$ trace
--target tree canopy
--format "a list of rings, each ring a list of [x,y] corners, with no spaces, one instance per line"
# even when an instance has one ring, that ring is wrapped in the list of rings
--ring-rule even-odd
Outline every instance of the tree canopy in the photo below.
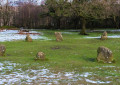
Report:
[[[86,26],[90,28],[91,27],[95,27],[92,25],[98,26],[100,27],[98,23],[101,23],[102,21],[101,27],[113,27],[119,28],[120,24],[119,25],[120,15],[120,3],[116,0],[46,0],[44,4],[39,5],[31,2],[32,1],[30,0],[30,2],[18,3],[18,6],[12,6],[8,3],[3,5],[2,6],[0,2],[0,25],[14,25],[18,27],[33,28],[45,28],[43,27],[58,29],[70,28],[73,29],[81,29],[81,30],[80,34],[84,34],[83,35],[87,34],[86,31]],[[33,2],[35,1],[33,0],[32,0]],[[0,0],[2,1],[4,0]]]

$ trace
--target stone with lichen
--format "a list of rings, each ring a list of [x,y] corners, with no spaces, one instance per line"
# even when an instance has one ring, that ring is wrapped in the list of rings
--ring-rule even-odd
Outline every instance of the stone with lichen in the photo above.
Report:
[[[28,42],[32,42],[32,39],[28,33],[25,40]]]
[[[107,38],[107,32],[105,30],[104,32],[101,36],[101,40],[106,40]]]
[[[55,32],[56,40],[57,41],[63,41],[63,38],[61,32]]]
[[[111,50],[106,47],[102,46],[98,48],[97,53],[97,61],[100,62],[101,61],[105,63],[112,63],[113,59],[113,55]]]
[[[5,45],[0,45],[0,56],[4,56],[5,54],[6,49]]]
[[[42,52],[38,52],[36,56],[36,60],[45,60],[45,54]]]

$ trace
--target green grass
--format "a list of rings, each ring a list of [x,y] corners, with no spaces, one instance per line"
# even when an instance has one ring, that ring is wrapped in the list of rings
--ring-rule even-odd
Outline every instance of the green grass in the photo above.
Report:
[[[36,63],[36,62],[41,64],[42,65],[46,63],[49,63],[51,68],[57,67],[55,66],[62,68],[64,65],[64,69],[69,69],[73,69],[75,67],[80,68],[82,68],[79,66],[99,66],[103,65],[103,64],[96,62],[97,50],[98,47],[101,46],[105,46],[109,48],[113,51],[114,59],[115,57],[116,63],[112,64],[112,65],[119,65],[120,63],[116,61],[118,61],[120,61],[119,55],[120,45],[120,39],[110,39],[102,41],[98,39],[88,39],[80,38],[83,36],[76,34],[63,34],[64,40],[63,42],[56,42],[55,39],[54,34],[53,32],[55,31],[51,31],[49,32],[44,32],[45,36],[46,36],[53,40],[44,41],[40,40],[35,40],[32,42],[19,41],[7,42],[1,42],[0,44],[5,44],[7,49],[5,57],[0,57],[0,60],[10,60],[15,62],[24,63]],[[34,61],[34,58],[38,51],[41,51],[45,53],[47,58],[50,59],[47,61],[43,61],[45,62],[39,61]],[[57,46],[61,49],[51,49],[55,47],[56,47]],[[73,64],[74,67],[72,68],[70,64]],[[107,65],[111,65],[111,64],[104,64]],[[55,63],[57,64],[54,64]]]
[[[0,61],[12,61],[16,63],[21,63],[22,65],[22,69],[25,70],[30,68],[34,69],[38,69],[39,66],[44,66],[47,68],[57,71],[74,71],[79,73],[84,72],[91,72],[95,73],[99,75],[99,78],[103,78],[105,76],[112,76],[115,81],[114,75],[115,76],[120,76],[119,72],[120,68],[116,68],[118,67],[120,67],[120,40],[119,38],[115,39],[102,40],[98,39],[86,39],[81,35],[76,34],[78,33],[72,34],[63,34],[64,40],[65,41],[60,42],[56,42],[54,34],[55,31],[45,30],[47,31],[42,31],[46,37],[47,37],[53,40],[35,40],[32,42],[26,42],[22,40],[20,41],[4,42],[0,42],[0,44],[2,44],[6,45],[7,50],[6,51],[6,56],[0,57]],[[103,46],[107,47],[112,50],[114,58],[116,62],[111,64],[98,63],[96,60],[97,54],[97,49],[99,46]],[[38,51],[41,51],[45,53],[48,60],[46,61],[35,61],[34,59]],[[87,36],[98,36],[101,34],[99,33],[89,33],[91,34]],[[112,69],[109,67],[106,68],[102,66],[115,66],[117,67],[113,69]],[[61,49],[52,49],[56,47],[56,46],[60,48]],[[112,35],[114,34],[110,34],[108,35]],[[103,69],[98,69],[101,68]],[[118,71],[113,71],[116,70]],[[18,67],[19,69],[19,66]],[[97,67],[99,68],[96,68]],[[112,73],[114,74],[111,74]],[[98,79],[98,76],[97,77]]]

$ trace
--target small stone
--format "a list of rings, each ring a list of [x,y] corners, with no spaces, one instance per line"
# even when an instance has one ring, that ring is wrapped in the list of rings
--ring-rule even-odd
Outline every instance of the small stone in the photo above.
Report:
[[[97,53],[97,61],[100,62],[101,61],[105,63],[112,63],[113,59],[112,51],[109,49],[103,46],[102,46],[98,48]]]
[[[32,39],[28,33],[25,40],[29,42],[32,42]]]
[[[6,49],[5,45],[0,45],[0,56],[4,56],[5,54]]]
[[[55,32],[56,40],[57,41],[63,41],[63,38],[61,32]]]
[[[104,32],[101,36],[101,40],[106,40],[107,38],[107,32],[105,30]]]
[[[45,60],[45,54],[42,52],[38,52],[36,56],[36,59],[39,60]]]

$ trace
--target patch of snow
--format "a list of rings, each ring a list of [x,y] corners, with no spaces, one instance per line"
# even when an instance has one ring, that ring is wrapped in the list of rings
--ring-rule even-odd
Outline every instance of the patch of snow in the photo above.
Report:
[[[8,41],[19,40],[24,40],[26,37],[26,35],[17,34],[18,32],[18,30],[2,30],[4,31],[0,32],[0,42]],[[34,35],[30,34],[31,38],[33,39],[37,39],[50,40],[48,38],[40,35]],[[38,33],[40,32],[34,31],[30,31],[30,33]],[[40,34],[42,34],[41,32]]]
[[[101,66],[104,67],[111,67],[112,68],[117,66]]]
[[[102,32],[106,31],[109,32],[120,32],[120,29],[113,30],[109,29],[110,30],[107,29],[105,30],[93,30],[93,32]]]
[[[89,79],[85,79],[87,82],[97,84],[107,84],[112,82],[110,81],[104,81],[106,82],[100,81],[94,81]]]
[[[77,33],[69,32],[60,32],[63,34],[75,34]]]
[[[39,82],[37,83],[44,82],[48,82],[52,84],[59,84],[59,81],[64,81],[68,82],[68,83],[73,81],[77,81],[78,80],[73,77],[77,77],[74,75],[74,72],[67,72],[63,73],[59,72],[58,73],[54,73],[49,70],[45,68],[42,68],[38,70],[29,69],[25,71],[23,71],[20,69],[15,69],[15,67],[18,67],[16,66],[21,64],[18,64],[7,61],[0,63],[1,72],[0,73],[0,84],[15,84],[19,83],[20,84],[35,84],[32,82]],[[10,73],[6,73],[9,71],[10,71]]]
[[[0,62],[0,66],[3,66],[5,64],[1,63]]]
[[[112,36],[108,36],[108,38],[120,38],[120,35],[114,35]],[[99,36],[97,37],[84,37],[87,38],[102,38]]]
[[[94,38],[101,38],[99,37],[83,37],[86,38],[91,38],[89,39]]]
[[[71,72],[67,72],[66,71],[65,76],[71,76],[75,73]]]
[[[95,75],[94,73],[90,72],[86,72],[81,74],[73,72],[52,72],[48,69],[42,66],[37,70],[29,69],[24,71],[20,68],[16,68],[19,64],[19,66],[22,64],[14,63],[13,63],[9,61],[3,61],[5,62],[0,62],[0,84],[5,84],[9,85],[16,84],[14,85],[18,84],[22,85],[23,84],[27,84],[34,85],[35,83],[39,84],[37,83],[44,83],[45,85],[48,84],[48,85],[51,84],[49,85],[54,84],[58,84],[56,85],[63,83],[68,83],[66,84],[70,85],[74,82],[81,81],[85,79],[87,83],[93,83],[97,84],[102,83],[100,84],[109,83],[113,82],[111,81],[102,81],[98,80],[94,81],[89,79],[89,77]]]
[[[91,72],[87,72],[82,74],[79,76],[85,77],[89,77],[87,76],[91,75],[93,74]]]

